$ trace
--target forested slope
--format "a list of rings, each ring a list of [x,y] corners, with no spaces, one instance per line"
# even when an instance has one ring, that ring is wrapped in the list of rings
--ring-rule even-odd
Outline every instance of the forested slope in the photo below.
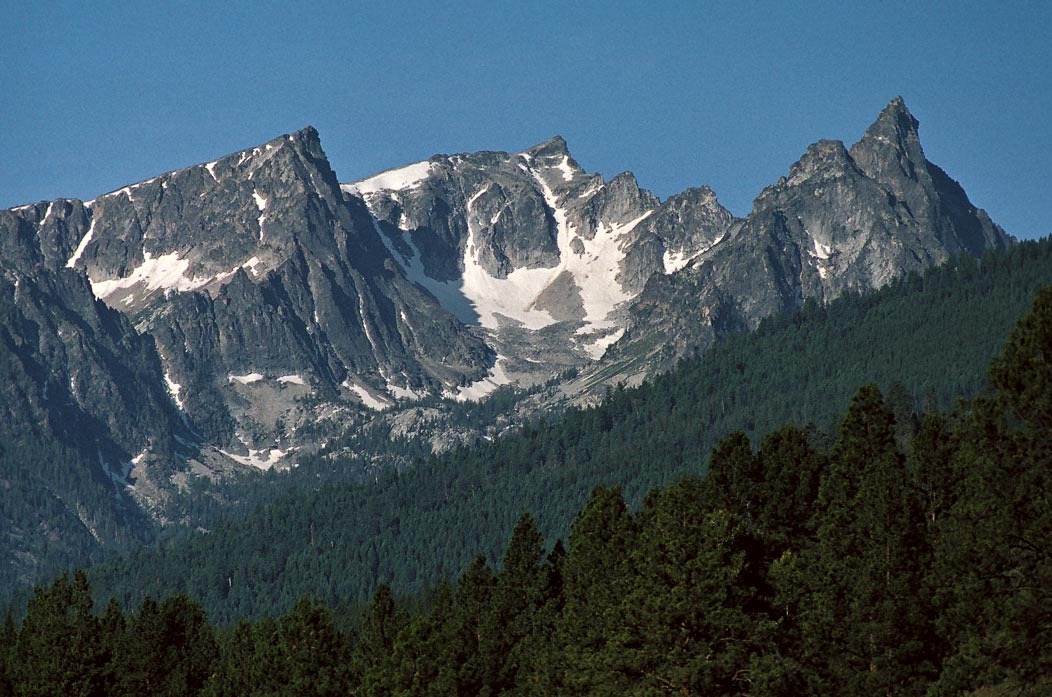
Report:
[[[567,542],[548,547],[529,512],[517,519],[497,570],[478,556],[454,584],[438,583],[424,603],[400,603],[382,583],[355,628],[340,630],[328,609],[304,598],[279,620],[267,618],[215,633],[198,603],[183,596],[145,600],[129,615],[112,602],[101,616],[94,614],[88,580],[81,573],[36,590],[21,628],[8,621],[0,633],[0,691],[19,694],[198,695],[555,695],[559,694],[804,696],[1047,695],[1052,686],[1052,503],[1052,289],[1044,289],[991,366],[991,391],[943,415],[930,412],[904,430],[876,385],[864,385],[852,398],[827,445],[799,427],[786,426],[767,434],[755,449],[742,433],[727,434],[712,451],[708,477],[687,476],[650,492],[634,513],[617,488],[597,487],[574,519]]]
[[[330,603],[365,601],[381,581],[401,592],[420,591],[442,578],[455,578],[479,552],[495,560],[521,512],[530,510],[547,540],[566,535],[575,514],[595,484],[620,485],[630,506],[638,505],[645,492],[683,473],[703,474],[711,447],[726,433],[742,429],[754,438],[787,422],[814,424],[820,434],[831,430],[859,384],[873,382],[885,387],[904,443],[913,407],[947,407],[959,397],[980,392],[987,365],[1040,286],[1052,283],[1052,244],[1046,241],[1018,245],[1006,254],[988,256],[979,264],[966,261],[905,280],[874,295],[847,297],[824,308],[808,307],[791,318],[769,322],[755,334],[737,337],[641,388],[614,391],[600,408],[569,412],[557,423],[536,425],[487,447],[432,458],[405,472],[383,476],[364,486],[323,486],[313,491],[299,491],[262,508],[247,520],[223,525],[183,542],[170,541],[92,570],[91,577],[101,598],[114,593],[124,605],[136,606],[147,592],[161,597],[182,592],[202,601],[214,621],[223,623],[285,611],[301,594],[313,594]],[[282,475],[274,474],[274,486],[282,486]]]

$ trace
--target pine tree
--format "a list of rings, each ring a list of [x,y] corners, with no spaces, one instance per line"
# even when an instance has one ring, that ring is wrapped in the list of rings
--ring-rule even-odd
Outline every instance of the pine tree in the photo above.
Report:
[[[704,481],[706,499],[712,509],[724,509],[750,521],[753,517],[758,487],[761,477],[757,461],[753,453],[747,436],[741,432],[735,432],[721,439],[713,449],[710,457],[708,474]]]
[[[286,615],[282,617],[278,625],[278,650],[283,694],[307,697],[334,697],[344,693],[347,680],[346,669],[346,655],[343,643],[332,621],[331,612],[318,602],[302,597]]]
[[[995,394],[976,401],[958,430],[960,445],[956,458],[958,485],[957,496],[939,528],[937,574],[943,591],[940,595],[940,627],[945,638],[958,648],[941,675],[938,689],[944,693],[1007,681],[1037,691],[1040,681],[1052,672],[1052,509],[1047,492],[1052,491],[1052,287],[1038,293],[1030,313],[1016,324],[1001,356],[994,361],[990,374]]]
[[[503,558],[503,567],[497,577],[487,609],[480,624],[479,653],[490,679],[485,687],[493,694],[508,693],[517,687],[525,689],[527,681],[526,674],[539,645],[550,632],[554,621],[554,614],[549,603],[549,572],[544,563],[545,555],[543,539],[531,515],[527,513],[521,516],[514,528]]]
[[[860,388],[846,414],[833,451],[831,469],[821,485],[816,545],[804,551],[792,566],[795,573],[776,572],[783,583],[781,598],[789,605],[797,604],[803,641],[802,656],[822,678],[823,690],[846,695],[920,695],[934,668],[923,641],[930,633],[923,577],[928,553],[923,543],[921,506],[909,483],[902,455],[896,449],[894,418],[874,384]]]
[[[649,496],[638,518],[639,534],[632,561],[632,585],[621,603],[622,625],[615,632],[619,678],[640,694],[674,693],[716,695],[738,694],[747,690],[751,666],[756,653],[769,643],[770,625],[758,600],[759,546],[741,517],[723,510],[711,511],[704,506],[703,486],[697,479],[683,479]]]
[[[779,552],[786,547],[798,549],[806,545],[814,534],[813,522],[820,481],[828,465],[826,457],[812,446],[807,432],[793,426],[785,426],[766,435],[756,456],[759,476],[755,488],[755,502],[753,506],[753,517],[762,533]]]
[[[77,570],[72,581],[64,573],[47,589],[37,587],[30,602],[16,641],[12,668],[16,694],[28,696],[57,694],[80,696],[103,694],[107,655],[98,642],[98,622],[92,611],[91,589],[83,572]]]
[[[494,680],[495,668],[485,661],[482,652],[484,618],[489,616],[496,579],[484,556],[477,556],[459,580],[455,591],[453,614],[450,620],[453,626],[453,653],[456,670],[455,682],[458,694],[481,695]]]
[[[394,645],[392,679],[389,688],[393,694],[429,696],[457,695],[461,693],[457,679],[458,669],[464,659],[458,641],[454,619],[454,598],[452,589],[447,582],[441,582],[429,597],[430,610],[420,613],[399,633]]]
[[[12,615],[9,611],[5,617],[4,623],[0,629],[0,695],[9,695],[14,693],[14,679],[12,673],[12,665],[17,637],[17,629]]]
[[[389,686],[396,683],[396,667],[393,656],[396,639],[405,624],[405,619],[397,607],[389,586],[381,583],[375,592],[361,627],[357,643],[353,651],[352,662],[354,678],[361,685],[360,694],[368,696],[389,695]]]
[[[564,604],[555,635],[562,670],[559,682],[572,694],[611,694],[628,691],[628,686],[614,669],[619,663],[614,642],[616,629],[621,625],[620,611],[623,599],[630,586],[629,569],[630,554],[635,545],[635,527],[620,490],[615,488],[597,487],[575,521],[569,539],[569,549],[563,568],[563,588]]]

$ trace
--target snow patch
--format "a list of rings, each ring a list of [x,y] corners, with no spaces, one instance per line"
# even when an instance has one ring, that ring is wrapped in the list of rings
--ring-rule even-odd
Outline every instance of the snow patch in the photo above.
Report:
[[[614,308],[633,297],[621,287],[617,280],[620,264],[626,255],[622,247],[623,238],[654,211],[647,211],[636,218],[620,225],[601,227],[590,241],[574,234],[569,223],[566,210],[561,207],[552,189],[542,177],[534,172],[534,177],[537,182],[557,224],[557,241],[560,252],[561,263],[555,272],[569,271],[581,295],[585,311],[584,324],[576,333],[583,334],[616,328],[615,323],[607,319]],[[575,254],[571,246],[574,237],[583,245],[583,254]]]
[[[817,241],[817,239],[813,239],[814,249],[813,256],[818,259],[823,260],[827,260],[832,253],[832,248]]]
[[[256,268],[258,265],[262,263],[258,257],[254,256],[249,259],[249,260],[242,264],[242,268],[247,268],[254,275],[259,273]]]
[[[494,330],[500,329],[502,317],[511,320],[530,330],[539,330],[556,322],[549,312],[535,306],[536,300],[549,285],[568,270],[579,290],[585,307],[585,326],[578,332],[584,334],[615,329],[615,323],[607,319],[615,307],[631,298],[616,279],[625,254],[622,248],[625,236],[653,211],[648,211],[631,221],[599,230],[591,241],[576,235],[568,221],[568,214],[544,178],[532,172],[557,223],[560,263],[550,268],[516,269],[502,279],[491,276],[480,263],[478,235],[482,226],[494,223],[494,217],[477,221],[472,205],[493,185],[488,183],[467,200],[466,211],[468,234],[462,259],[463,273],[460,279],[441,283],[425,274],[418,250],[408,235],[402,240],[412,253],[408,257],[398,250],[374,220],[375,231],[402,266],[410,280],[422,286],[438,299],[441,305],[464,323]],[[570,246],[574,238],[579,239],[584,251],[578,256]],[[564,172],[574,173],[566,158]],[[606,348],[598,345],[591,353]]]
[[[69,268],[74,268],[76,263],[82,256],[93,236],[96,221],[93,216],[88,230],[84,236],[80,241],[72,256],[67,260],[66,267]]]
[[[386,387],[388,392],[397,399],[412,400],[410,401],[421,399],[423,395],[408,387],[402,387],[388,381]]]
[[[218,162],[218,161],[213,161],[206,164],[205,167],[209,174],[210,174],[214,181],[218,182],[218,178],[214,171],[214,169]]]
[[[385,191],[403,191],[414,188],[424,181],[431,173],[434,166],[431,162],[425,161],[386,171],[374,176],[349,184],[342,185],[341,189],[348,193],[365,195]]]
[[[500,325],[499,316],[506,317],[532,330],[538,330],[555,323],[555,319],[546,311],[532,307],[536,298],[558,274],[558,269],[541,268],[537,269],[515,269],[503,279],[492,277],[482,266],[479,259],[479,246],[477,242],[478,222],[473,218],[472,204],[487,189],[483,188],[469,200],[466,209],[469,236],[465,246],[463,261],[464,272],[461,278],[459,291],[471,304],[478,317],[477,323],[488,329],[498,329]],[[456,285],[455,281],[447,284]]]
[[[278,383],[289,384],[294,384],[302,386],[306,386],[306,382],[301,376],[297,375],[286,375],[278,378]]]
[[[583,346],[584,349],[592,359],[597,361],[601,359],[609,347],[616,342],[625,334],[625,328],[620,328],[615,331],[604,336],[589,344]]]
[[[140,266],[133,270],[131,274],[123,278],[91,282],[93,293],[98,299],[104,299],[119,290],[130,288],[139,284],[145,284],[148,290],[165,289],[179,291],[188,291],[197,289],[211,282],[212,278],[195,279],[187,277],[185,273],[189,267],[189,261],[179,258],[178,253],[174,252],[155,258],[148,252],[143,250],[144,261]]]
[[[819,275],[822,280],[826,280],[829,274],[829,270],[823,262],[827,261],[833,253],[831,246],[820,243],[817,239],[812,238],[813,244],[813,252],[809,252],[810,256],[816,260],[816,268]]]
[[[284,451],[276,447],[272,448],[258,450],[248,449],[249,455],[245,456],[234,454],[220,449],[219,452],[230,459],[244,465],[252,466],[261,470],[269,470],[275,465],[279,463],[282,458],[291,451]]]
[[[497,359],[487,376],[478,381],[467,386],[459,387],[452,398],[459,402],[472,401],[480,401],[489,395],[501,386],[509,384],[513,381],[506,373],[502,364],[507,359],[498,355]]]
[[[664,273],[667,275],[678,271],[684,268],[700,256],[713,248],[723,240],[725,236],[724,232],[710,244],[693,252],[682,251],[676,252],[666,250],[663,257],[663,261]]]
[[[181,389],[181,385],[173,381],[167,369],[166,368],[163,376],[168,391],[180,411],[185,411],[185,406],[180,397]]]
[[[263,374],[253,372],[245,375],[234,375],[232,374],[228,375],[228,382],[236,382],[245,385],[254,383],[263,380]]]
[[[342,385],[356,394],[365,406],[376,411],[380,411],[390,406],[390,404],[380,399],[375,397],[371,394],[363,387],[353,383],[349,380],[345,380]]]
[[[556,167],[562,174],[564,181],[568,182],[572,180],[574,173],[574,171],[569,163],[569,155],[565,155],[561,161]]]
[[[42,226],[50,216],[52,212],[54,205],[54,201],[49,202],[48,206],[44,215],[40,220],[39,225]]]
[[[260,239],[262,242],[263,234],[263,226],[266,215],[265,211],[267,206],[267,200],[255,190],[253,190],[252,195],[258,209],[261,213],[257,219],[260,232]]]

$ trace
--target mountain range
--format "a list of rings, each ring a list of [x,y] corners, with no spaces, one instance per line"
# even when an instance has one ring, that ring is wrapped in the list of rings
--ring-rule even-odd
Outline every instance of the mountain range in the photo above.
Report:
[[[341,435],[383,424],[399,437],[427,435],[435,450],[491,436],[538,411],[596,399],[606,385],[640,382],[729,334],[755,328],[764,318],[855,291],[873,289],[956,256],[1005,249],[1014,239],[971,203],[961,186],[923,156],[916,120],[896,97],[855,145],[819,140],[778,181],[761,192],[747,217],[736,218],[703,186],[660,200],[626,172],[610,179],[583,171],[559,136],[525,151],[441,155],[355,182],[340,183],[311,127],[208,163],[171,172],[86,201],[62,199],[0,211],[0,407],[6,412],[0,430],[8,454],[27,461],[3,483],[7,492],[30,491],[66,513],[67,529],[102,547],[137,537],[126,530],[182,521],[171,502],[197,480],[214,480],[238,472],[294,466],[299,458],[337,446]],[[458,402],[482,401],[506,384],[532,392],[489,430],[451,426],[447,417]],[[63,537],[26,521],[11,521],[8,543],[28,570],[40,540]],[[27,443],[58,444],[71,458],[65,469],[35,467]],[[376,463],[362,458],[363,473]]]

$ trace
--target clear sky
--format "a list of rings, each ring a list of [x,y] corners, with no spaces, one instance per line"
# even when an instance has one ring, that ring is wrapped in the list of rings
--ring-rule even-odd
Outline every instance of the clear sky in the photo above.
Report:
[[[963,184],[973,201],[1014,235],[1030,237],[1052,234],[1052,2],[691,2],[489,1],[370,2],[0,3],[0,208],[62,196],[86,199],[172,169],[203,162],[313,124],[342,182],[441,153],[522,149],[560,133],[583,168],[612,176],[627,169],[662,199],[689,186],[708,184],[734,213],[744,215],[761,189],[785,173],[809,143],[824,137],[854,142],[889,100],[900,93],[920,123],[925,154]]]

